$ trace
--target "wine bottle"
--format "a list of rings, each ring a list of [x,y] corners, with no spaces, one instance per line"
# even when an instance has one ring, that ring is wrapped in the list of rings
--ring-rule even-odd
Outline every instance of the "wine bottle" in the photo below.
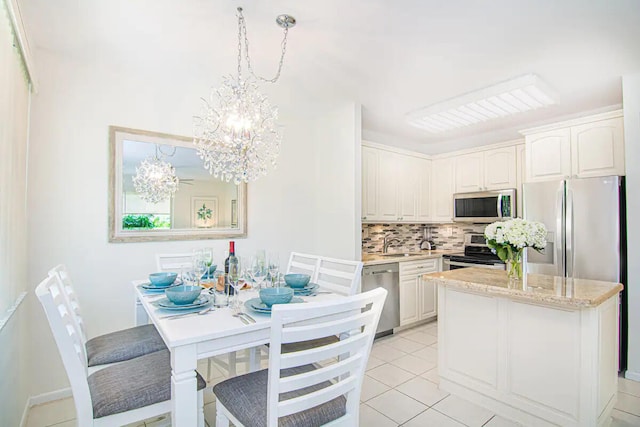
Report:
[[[231,284],[230,276],[234,276],[235,280],[237,280],[238,272],[238,260],[235,254],[235,242],[230,240],[229,245],[229,256],[225,259],[224,270],[225,270],[226,284],[225,285],[228,295],[234,295],[234,290]]]

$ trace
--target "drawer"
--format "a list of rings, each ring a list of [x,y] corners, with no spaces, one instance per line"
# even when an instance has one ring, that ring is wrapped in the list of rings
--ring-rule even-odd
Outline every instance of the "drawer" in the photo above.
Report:
[[[400,264],[400,273],[401,277],[412,276],[439,271],[439,257],[434,259],[416,261],[402,262]]]

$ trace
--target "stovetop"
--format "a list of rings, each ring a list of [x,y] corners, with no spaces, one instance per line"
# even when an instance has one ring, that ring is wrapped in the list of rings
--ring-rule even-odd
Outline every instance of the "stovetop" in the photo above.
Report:
[[[492,250],[487,246],[469,246],[464,247],[464,252],[445,255],[443,255],[453,261],[464,262],[471,262],[485,264],[491,264],[502,263],[498,256],[492,252]]]

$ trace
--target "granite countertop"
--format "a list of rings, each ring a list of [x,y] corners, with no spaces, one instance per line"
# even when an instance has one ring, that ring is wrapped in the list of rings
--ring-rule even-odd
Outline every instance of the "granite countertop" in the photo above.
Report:
[[[407,255],[405,256],[387,256],[395,254],[391,252],[385,256],[380,253],[373,254],[367,253],[362,253],[362,260],[364,265],[376,265],[390,263],[421,260],[439,258],[446,254],[460,253],[462,250],[433,250],[429,251],[423,250],[425,251],[413,252],[401,252]]]
[[[583,308],[596,307],[618,293],[623,289],[623,285],[618,283],[533,274],[527,275],[526,287],[521,280],[516,286],[510,286],[505,271],[476,268],[465,268],[422,275],[422,279],[440,285],[482,292],[493,295],[575,308]]]

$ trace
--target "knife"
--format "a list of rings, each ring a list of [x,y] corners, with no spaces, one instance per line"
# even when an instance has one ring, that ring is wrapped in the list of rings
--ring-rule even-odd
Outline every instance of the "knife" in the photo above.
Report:
[[[248,314],[243,312],[238,313],[243,317],[245,318],[252,323],[256,323],[255,319]]]

